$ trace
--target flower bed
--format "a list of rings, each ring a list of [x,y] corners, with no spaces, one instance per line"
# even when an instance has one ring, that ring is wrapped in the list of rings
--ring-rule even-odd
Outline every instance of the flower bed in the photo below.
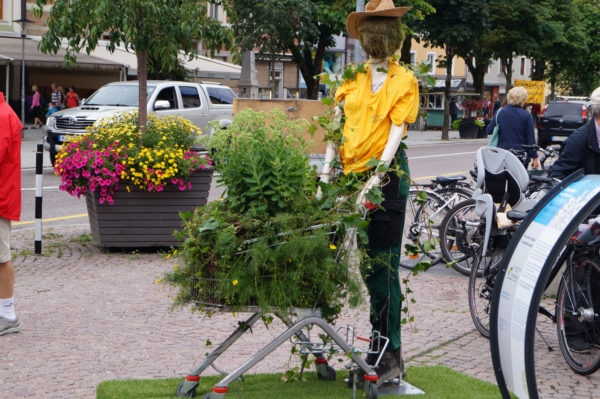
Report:
[[[89,133],[70,140],[63,147],[56,160],[55,167],[56,172],[61,178],[60,189],[78,197],[90,192],[96,192],[100,204],[104,203],[113,204],[115,190],[122,184],[135,186],[149,192],[160,192],[168,185],[176,185],[181,191],[192,188],[187,179],[194,170],[204,168],[211,163],[206,157],[189,149],[201,131],[187,120],[177,117],[160,118],[153,115],[148,116],[146,135],[142,135],[138,127],[137,112],[120,114],[112,118],[96,124],[88,129]]]

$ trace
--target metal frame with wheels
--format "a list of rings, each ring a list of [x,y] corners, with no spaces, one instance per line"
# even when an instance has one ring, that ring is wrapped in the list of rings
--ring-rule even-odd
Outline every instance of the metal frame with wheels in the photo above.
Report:
[[[217,399],[224,398],[230,384],[241,377],[245,373],[277,348],[295,336],[300,340],[298,344],[302,345],[310,353],[316,356],[317,370],[319,378],[323,380],[335,380],[335,370],[327,364],[327,360],[324,355],[326,348],[317,344],[311,343],[309,339],[302,331],[305,327],[318,326],[330,337],[340,351],[349,354],[353,363],[364,372],[364,389],[369,398],[377,399],[377,381],[378,377],[374,370],[361,356],[363,352],[355,349],[324,320],[320,317],[320,313],[309,310],[295,309],[295,313],[300,318],[294,324],[289,317],[277,311],[272,312],[285,323],[288,328],[281,334],[265,346],[243,364],[234,371],[230,373],[213,386],[213,392],[206,394],[205,399]],[[199,383],[201,373],[206,369],[236,341],[258,321],[263,315],[262,311],[252,307],[255,312],[243,323],[204,360],[200,365],[187,375],[185,380],[178,385],[177,391],[178,397],[194,397]]]

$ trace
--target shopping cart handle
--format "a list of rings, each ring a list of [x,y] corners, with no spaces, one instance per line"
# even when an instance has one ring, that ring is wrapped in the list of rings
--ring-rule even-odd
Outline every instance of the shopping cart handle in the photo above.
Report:
[[[369,338],[357,336],[356,338],[359,340],[361,340],[367,342],[371,342],[371,339]]]

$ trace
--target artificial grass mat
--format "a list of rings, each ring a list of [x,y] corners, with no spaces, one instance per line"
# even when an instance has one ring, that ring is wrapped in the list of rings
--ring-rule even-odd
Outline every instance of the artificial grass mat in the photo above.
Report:
[[[293,399],[300,398],[313,399],[317,398],[332,399],[345,399],[352,398],[352,390],[346,387],[345,379],[348,375],[348,371],[338,369],[336,381],[319,381],[315,372],[304,372],[304,381],[295,380],[286,382],[281,381],[282,374],[261,374],[244,376],[244,382],[235,382],[230,385],[226,398],[237,398],[239,393],[244,399]],[[423,366],[421,367],[409,367],[407,381],[425,392],[425,395],[413,396],[380,396],[384,398],[486,398],[501,398],[498,386],[463,374],[443,366]],[[176,389],[178,384],[183,381],[183,377],[167,379],[107,381],[101,383],[97,389],[97,399],[152,399],[177,398]],[[201,398],[207,393],[212,392],[212,386],[222,378],[215,376],[201,377],[196,393],[196,398]],[[357,397],[365,397],[363,391],[359,389]]]

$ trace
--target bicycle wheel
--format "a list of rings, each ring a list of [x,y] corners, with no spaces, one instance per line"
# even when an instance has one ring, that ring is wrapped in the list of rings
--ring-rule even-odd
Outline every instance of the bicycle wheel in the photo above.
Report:
[[[402,238],[403,248],[408,244],[418,247],[421,253],[407,253],[403,249],[400,259],[400,266],[407,269],[413,269],[416,264],[422,261],[431,261],[433,265],[441,260],[441,251],[439,248],[439,244],[435,244],[431,249],[429,245],[424,245],[425,242],[434,243],[438,241],[438,229],[440,217],[440,209],[443,209],[444,203],[442,199],[433,191],[425,190],[411,189],[407,199],[403,239]],[[427,195],[425,199],[418,199],[419,192],[423,192]]]
[[[483,241],[483,236],[479,233],[481,220],[475,211],[475,200],[470,199],[461,202],[447,212],[440,226],[439,232],[440,236],[440,244],[444,260],[448,263],[452,263],[452,268],[464,275],[469,276],[473,261],[473,255],[475,250]]]
[[[600,266],[595,258],[584,257],[578,258],[576,255],[568,261],[566,269],[560,282],[557,295],[556,310],[558,340],[562,354],[570,368],[577,373],[583,375],[589,375],[600,368],[600,318],[598,314],[600,310]]]
[[[502,254],[498,254],[488,257],[482,257],[480,249],[478,249],[473,256],[474,261],[473,266],[470,271],[468,287],[468,292],[469,308],[472,319],[476,328],[484,337],[489,338],[490,334],[489,327],[490,319],[491,301],[493,293],[494,282],[497,274],[497,268],[502,258]]]

